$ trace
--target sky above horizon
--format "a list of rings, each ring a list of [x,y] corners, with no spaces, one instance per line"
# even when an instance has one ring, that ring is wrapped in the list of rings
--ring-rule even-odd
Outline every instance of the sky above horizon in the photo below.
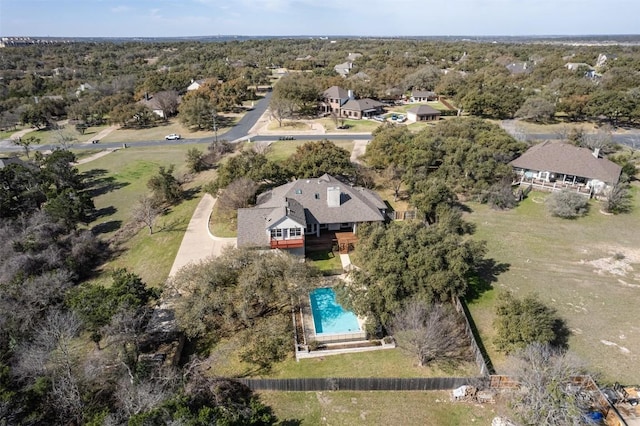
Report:
[[[636,0],[414,0],[0,0],[0,36],[101,37],[163,37],[233,35],[266,36],[293,35],[412,36],[470,35],[475,36],[506,35],[557,35],[640,34],[640,1]]]

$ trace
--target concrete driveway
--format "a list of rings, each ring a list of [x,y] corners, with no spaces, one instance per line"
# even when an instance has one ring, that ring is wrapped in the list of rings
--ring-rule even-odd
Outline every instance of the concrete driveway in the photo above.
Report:
[[[236,247],[236,238],[221,238],[213,236],[209,231],[209,219],[216,201],[210,194],[205,194],[196,208],[187,228],[169,275],[173,276],[183,267],[191,263],[197,263],[210,257],[215,257],[220,255],[225,247]]]

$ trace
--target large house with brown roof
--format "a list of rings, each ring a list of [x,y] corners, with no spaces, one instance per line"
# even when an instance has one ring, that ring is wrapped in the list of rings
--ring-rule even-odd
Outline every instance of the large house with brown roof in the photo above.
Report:
[[[381,102],[368,98],[356,99],[352,91],[344,89],[338,86],[332,86],[323,93],[320,108],[321,112],[335,114],[337,117],[355,119],[369,118],[381,114],[384,106]]]
[[[599,156],[599,150],[592,150],[565,143],[547,141],[533,146],[518,158],[511,162],[521,184],[530,185],[537,189],[543,189],[554,191],[565,189],[573,190],[590,195],[601,195],[618,183],[621,172],[621,166]]]
[[[238,247],[272,248],[288,249],[300,254],[304,254],[305,236],[314,236],[319,237],[322,232],[355,232],[359,223],[376,222],[384,222],[386,215],[386,205],[376,193],[364,188],[352,186],[326,174],[318,178],[300,179],[272,189],[259,195],[255,207],[238,209],[238,222],[237,243]]]

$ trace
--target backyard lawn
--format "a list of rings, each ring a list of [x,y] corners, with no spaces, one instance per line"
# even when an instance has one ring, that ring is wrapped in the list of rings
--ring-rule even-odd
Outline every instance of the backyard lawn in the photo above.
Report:
[[[494,417],[505,412],[504,404],[479,404],[450,401],[450,392],[444,391],[409,392],[387,392],[383,391],[361,392],[346,391],[330,392],[273,392],[263,391],[258,393],[263,402],[272,407],[279,420],[278,425],[317,425],[321,424],[332,425],[413,425],[432,426],[489,425]]]
[[[323,357],[304,359],[296,361],[292,352],[286,360],[273,365],[270,371],[257,371],[255,365],[245,363],[241,361],[239,355],[246,343],[241,333],[237,335],[219,342],[211,349],[209,361],[210,366],[209,373],[214,376],[271,378],[376,377],[397,377],[401,378],[422,377],[477,377],[480,373],[475,363],[470,362],[453,365],[443,364],[424,367],[419,367],[414,356],[400,348],[334,355],[328,355]]]
[[[154,232],[151,236],[146,228],[141,229],[131,224],[131,213],[138,199],[149,191],[146,185],[150,177],[158,172],[160,166],[176,165],[175,177],[184,173],[184,159],[187,151],[192,145],[167,145],[162,147],[144,148],[130,148],[117,151],[90,162],[78,166],[79,171],[90,174],[94,183],[93,189],[96,193],[94,203],[99,216],[89,225],[106,240],[118,239],[120,251],[111,260],[101,267],[102,271],[108,272],[116,268],[125,267],[141,276],[146,283],[153,286],[161,286],[167,277],[191,216],[200,198],[199,185],[206,182],[212,172],[205,172],[198,175],[194,181],[187,184],[186,188],[190,194],[189,198],[171,209],[167,214],[157,219]],[[103,274],[96,280],[104,284],[110,282],[109,274]]]
[[[636,181],[634,188],[635,210],[631,213],[614,216],[601,214],[599,202],[592,201],[589,215],[575,220],[568,220],[552,217],[547,213],[544,200],[549,194],[534,192],[516,209],[509,211],[495,211],[484,205],[468,203],[472,212],[465,217],[477,225],[476,238],[487,241],[488,257],[492,258],[507,271],[498,274],[490,290],[467,304],[494,365],[500,373],[504,363],[504,357],[496,352],[491,342],[494,336],[493,325],[496,293],[509,289],[519,296],[536,292],[544,302],[555,308],[571,329],[570,349],[587,362],[591,370],[601,374],[602,381],[618,381],[631,384],[640,383],[640,371],[633,367],[640,359],[640,330],[635,317],[638,310],[636,303],[640,296],[640,216],[639,187]]]

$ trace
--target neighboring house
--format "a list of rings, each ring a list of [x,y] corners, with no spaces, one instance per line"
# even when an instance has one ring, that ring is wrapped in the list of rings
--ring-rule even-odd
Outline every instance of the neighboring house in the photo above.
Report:
[[[360,53],[349,53],[347,56],[347,60],[352,62],[361,57],[362,57],[362,54]]]
[[[597,59],[596,61],[595,68],[599,69],[600,68],[604,67],[607,63],[608,61],[613,60],[617,60],[617,55],[608,54],[604,53],[600,53],[602,54],[599,54]]]
[[[565,64],[566,68],[571,71],[575,71],[581,68],[588,70],[592,70],[593,69],[589,64],[585,63],[579,63],[569,62]]]
[[[428,105],[420,105],[407,110],[407,119],[414,122],[425,121],[439,121],[441,112],[437,110]]]
[[[380,102],[369,98],[356,99],[352,91],[344,89],[338,86],[332,86],[323,93],[320,108],[321,112],[326,113],[332,113],[339,117],[355,119],[369,118],[382,113],[384,105]]]
[[[335,65],[334,68],[335,72],[342,76],[342,77],[346,77],[350,72],[353,66],[353,63],[348,61],[348,62],[343,63]]]
[[[364,72],[363,71],[359,71],[359,72],[350,77],[350,79],[359,79],[369,83],[370,80],[370,76]]]
[[[567,189],[591,195],[597,195],[602,194],[618,183],[621,172],[621,166],[599,156],[599,150],[592,150],[560,142],[544,142],[530,148],[521,156],[510,163],[518,176],[521,185],[532,185],[538,189],[544,189],[553,191]]]
[[[344,103],[345,103],[352,97],[352,93],[338,86],[333,86],[328,89],[324,91],[322,97],[323,101],[321,105],[321,111],[327,113],[334,113],[339,116],[340,112],[340,109]]]
[[[526,62],[513,62],[515,63],[510,63],[505,66],[509,70],[510,74],[515,75],[523,74],[531,72],[531,66]]]
[[[88,91],[94,91],[95,89],[93,86],[88,83],[82,83],[77,89],[75,93],[75,94],[78,98],[83,92]]]
[[[13,156],[15,157],[0,157],[0,169],[2,169],[6,167],[11,164],[22,164],[24,163],[20,158]]]
[[[165,115],[164,109],[160,106],[155,97],[151,96],[144,96],[146,97],[138,102],[139,103],[143,105],[152,110],[152,112],[161,118],[166,118]]]
[[[361,99],[349,99],[341,108],[340,116],[345,118],[356,119],[369,118],[380,114],[384,112],[383,107],[385,106],[381,102],[367,98]]]
[[[192,79],[190,84],[187,88],[186,90],[189,91],[197,90],[201,88],[204,84],[206,81],[206,79],[202,79],[194,80]]]
[[[352,186],[326,174],[318,178],[300,179],[272,189],[259,195],[255,207],[238,209],[237,247],[244,247],[289,249],[298,254],[304,254],[305,236],[319,237],[322,232],[347,231],[356,232],[358,223],[383,222],[386,216],[386,205],[376,193],[364,188]]]
[[[434,101],[438,99],[438,97],[436,93],[432,91],[413,90],[411,94],[410,101],[413,102],[421,102]]]

